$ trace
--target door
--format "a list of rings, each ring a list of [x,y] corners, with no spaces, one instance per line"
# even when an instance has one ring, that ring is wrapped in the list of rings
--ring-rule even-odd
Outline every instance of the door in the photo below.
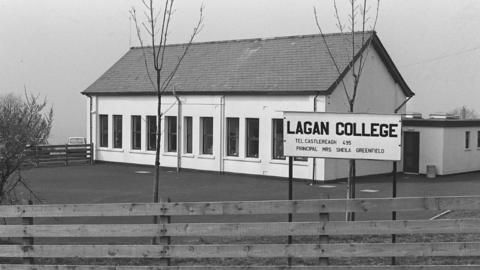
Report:
[[[404,132],[404,172],[411,173],[419,173],[419,132]]]

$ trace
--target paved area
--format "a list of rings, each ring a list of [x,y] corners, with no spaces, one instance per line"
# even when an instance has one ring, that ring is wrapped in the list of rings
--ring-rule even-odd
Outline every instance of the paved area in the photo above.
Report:
[[[152,197],[153,177],[153,168],[149,166],[109,164],[104,163],[91,166],[79,166],[44,168],[31,169],[23,173],[37,193],[48,203],[97,203],[120,202],[150,202]],[[288,179],[245,175],[223,174],[211,172],[195,172],[187,171],[178,173],[174,170],[161,170],[161,195],[170,198],[174,201],[212,201],[235,200],[262,200],[287,199],[288,189]],[[399,174],[397,178],[398,184],[397,188],[398,196],[406,197],[414,196],[455,195],[480,195],[480,172],[447,176],[429,179],[421,175],[407,175]],[[341,182],[330,182],[311,185],[305,182],[295,182],[293,187],[295,199],[332,198],[343,198],[345,194],[345,184]],[[391,178],[384,175],[358,179],[357,190],[357,197],[390,197],[392,188]],[[400,213],[398,218],[427,218],[439,213],[421,212],[423,213]],[[391,214],[363,214],[358,216],[359,219],[389,219]],[[342,215],[338,214],[331,217],[335,219],[342,219]]]

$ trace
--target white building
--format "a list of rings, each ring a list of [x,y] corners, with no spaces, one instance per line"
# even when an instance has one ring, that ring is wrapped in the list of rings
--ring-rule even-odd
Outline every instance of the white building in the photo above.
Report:
[[[347,85],[352,81],[348,55],[352,48],[347,36],[340,34],[330,34],[326,38],[339,66],[340,75],[330,59],[321,36],[317,35],[196,43],[191,46],[162,101],[164,116],[162,127],[161,166],[214,171],[287,177],[288,173],[287,159],[283,155],[283,138],[282,111],[346,112],[348,108],[344,91],[339,83],[345,76]],[[141,48],[132,48],[102,76],[82,93],[90,98],[88,127],[92,133],[96,160],[142,164],[154,164],[155,117],[157,109],[155,91],[148,77]],[[376,113],[405,113],[404,103],[413,93],[403,79],[375,33],[371,33],[366,36],[367,45],[361,46],[361,35],[356,35],[357,52],[355,59],[362,53],[367,60],[361,79],[356,105],[356,112]],[[297,158],[294,163],[294,178],[325,180],[347,177],[347,160],[307,159]],[[357,175],[388,173],[392,167],[390,162],[374,161],[358,161]],[[168,45],[166,52],[166,70],[172,68],[185,45]]]
[[[480,119],[440,119],[437,115],[429,119],[403,119],[404,133],[404,165],[403,163],[404,172],[426,174],[427,172],[427,166],[434,166],[436,174],[441,175],[478,171],[480,170]]]

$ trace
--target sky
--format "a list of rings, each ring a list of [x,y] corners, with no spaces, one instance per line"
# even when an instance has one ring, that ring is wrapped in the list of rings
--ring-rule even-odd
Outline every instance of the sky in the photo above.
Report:
[[[139,46],[128,11],[134,6],[141,11],[141,0],[0,0],[0,94],[14,93],[22,95],[25,90],[45,98],[53,106],[55,115],[50,143],[65,143],[68,137],[86,136],[87,99],[80,94],[133,46]],[[464,105],[480,113],[480,6],[479,0],[381,0],[378,21],[376,29],[380,38],[405,80],[416,95],[406,106],[409,112],[421,112],[425,116],[430,113],[445,112]],[[170,43],[186,42],[199,15],[199,7],[203,3],[205,7],[204,28],[195,41],[208,41],[313,34],[317,33],[313,15],[313,6],[318,8],[320,23],[326,32],[337,32],[332,0],[176,0],[174,17],[169,38]],[[346,18],[348,0],[338,0],[341,17]],[[373,12],[376,1],[369,0]]]

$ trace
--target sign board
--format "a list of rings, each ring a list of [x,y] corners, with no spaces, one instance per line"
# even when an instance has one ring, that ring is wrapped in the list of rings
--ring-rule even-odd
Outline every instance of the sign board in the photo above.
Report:
[[[284,112],[284,154],[288,156],[311,157],[353,159],[386,160],[397,161],[401,159],[401,115],[395,115],[365,114],[341,113],[295,112]]]

